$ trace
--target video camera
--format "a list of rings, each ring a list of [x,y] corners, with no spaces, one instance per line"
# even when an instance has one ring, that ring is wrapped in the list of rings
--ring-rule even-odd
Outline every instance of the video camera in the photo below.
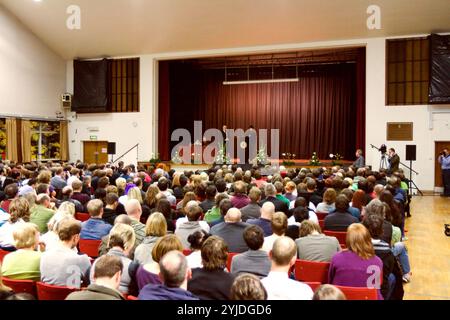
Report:
[[[380,153],[385,154],[387,151],[387,146],[384,144],[382,144],[379,149]]]

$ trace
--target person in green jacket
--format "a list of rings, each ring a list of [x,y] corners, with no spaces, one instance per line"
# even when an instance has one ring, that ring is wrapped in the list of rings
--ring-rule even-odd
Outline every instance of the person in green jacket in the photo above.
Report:
[[[19,280],[27,280],[40,281],[40,266],[41,252],[36,251],[39,241],[39,232],[37,226],[32,223],[23,223],[15,228],[13,235],[14,240],[17,251],[7,254],[4,259],[1,270],[3,277]]]
[[[225,199],[229,199],[229,196],[225,193],[218,193],[215,198],[215,206],[209,210],[208,210],[204,216],[204,220],[209,224],[220,219],[221,219],[222,215],[221,215],[219,206],[221,201]]]
[[[39,194],[36,200],[36,204],[33,208],[31,212],[30,221],[38,226],[39,231],[42,235],[48,231],[48,227],[47,225],[49,221],[53,216],[55,212],[51,209],[51,205],[50,198],[47,194]]]

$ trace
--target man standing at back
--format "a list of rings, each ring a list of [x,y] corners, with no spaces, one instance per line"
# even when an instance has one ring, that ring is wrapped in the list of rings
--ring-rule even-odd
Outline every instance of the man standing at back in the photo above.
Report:
[[[450,156],[449,152],[447,148],[445,148],[440,155],[438,159],[438,160],[441,165],[442,174],[442,178],[444,187],[444,191],[442,195],[442,196],[446,197],[450,197]]]
[[[389,163],[389,173],[391,174],[398,170],[399,169],[400,159],[398,155],[396,153],[394,148],[390,148],[389,151],[389,159],[388,157]]]

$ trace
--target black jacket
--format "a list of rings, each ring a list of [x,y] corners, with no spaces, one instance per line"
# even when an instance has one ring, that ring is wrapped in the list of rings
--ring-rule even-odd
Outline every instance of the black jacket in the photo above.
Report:
[[[288,217],[289,213],[289,208],[287,204],[283,201],[278,199],[279,198],[274,197],[270,196],[272,197],[268,197],[260,202],[261,207],[265,202],[269,202],[268,201],[273,203],[275,207],[275,212],[284,212]]]
[[[192,270],[192,277],[188,283],[188,291],[199,297],[202,300],[229,300],[230,293],[231,287],[235,278],[234,274],[226,272],[220,269],[212,271],[208,271],[203,268],[196,268]]]
[[[346,232],[349,225],[353,224],[354,223],[359,223],[359,219],[351,215],[350,213],[346,212],[345,213],[339,212],[336,212],[329,214],[325,217],[324,224],[324,229],[327,230],[333,231]]]

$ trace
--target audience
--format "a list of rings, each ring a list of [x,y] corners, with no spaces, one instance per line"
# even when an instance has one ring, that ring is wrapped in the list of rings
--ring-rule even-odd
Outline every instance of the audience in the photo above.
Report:
[[[31,209],[30,222],[35,224],[38,228],[39,232],[43,234],[48,231],[48,223],[50,219],[51,219],[55,212],[52,208],[50,197],[46,194],[38,194],[36,201],[36,205]]]
[[[259,278],[254,275],[245,273],[236,277],[231,287],[230,300],[250,300],[254,301],[259,300],[267,300],[267,292]]]
[[[296,259],[297,248],[293,240],[288,237],[281,237],[275,241],[270,256],[272,263],[271,269],[267,277],[261,280],[268,294],[268,300],[311,300],[313,296],[313,292],[309,286],[298,281],[290,279],[288,274],[291,268],[295,263]]]
[[[328,188],[325,192],[323,196],[323,202],[319,203],[316,208],[317,213],[318,212],[322,212],[327,213],[331,212],[336,209],[335,208],[335,203],[337,194],[336,193],[335,189],[331,188]]]
[[[266,277],[270,271],[271,265],[268,254],[262,249],[263,245],[265,242],[263,231],[260,227],[254,225],[246,228],[243,235],[245,241],[249,249],[248,251],[234,256],[231,265],[231,272],[236,274],[243,273],[248,273],[253,274],[259,277]],[[284,212],[280,214],[284,216]]]
[[[146,236],[142,242],[142,243],[137,246],[134,255],[134,261],[142,265],[147,264],[152,262],[152,250],[155,245],[159,239],[167,234],[167,224],[165,218],[162,214],[158,212],[154,212],[148,219],[146,225],[145,232]]]
[[[200,220],[203,212],[201,207],[195,203],[192,205],[187,207],[187,221],[183,222],[176,228],[175,233],[178,236],[182,243],[184,248],[187,249],[191,246],[188,241],[188,236],[197,231],[204,230],[208,233],[210,229],[208,225],[206,228],[200,224]]]
[[[0,248],[6,250],[11,251],[14,247],[14,242],[13,233],[16,228],[24,223],[29,222],[30,218],[30,214],[29,205],[28,201],[24,198],[16,198],[11,201],[9,207],[10,213],[9,220],[0,227]]]
[[[142,223],[141,224],[140,220],[142,213],[142,209],[141,205],[138,200],[134,199],[130,199],[132,200],[128,200],[125,206],[126,213],[130,217],[131,221],[131,226],[133,229],[135,233],[135,245],[137,246],[142,243],[143,239],[144,239],[146,234],[145,230],[146,226]]]
[[[191,269],[198,268],[202,268],[201,248],[203,244],[203,242],[211,235],[203,230],[200,230],[195,232],[188,236],[188,239],[187,239],[190,244],[190,248],[191,252],[187,257],[188,265]]]
[[[344,195],[338,195],[335,201],[335,212],[329,214],[325,217],[324,224],[324,228],[325,230],[346,232],[348,226],[354,223],[358,223],[359,219],[353,216],[348,212],[349,204],[347,197]]]
[[[216,225],[211,228],[211,235],[219,236],[224,240],[227,245],[230,252],[237,253],[241,253],[248,250],[248,247],[244,240],[243,235],[245,228],[250,225],[241,221],[241,214],[239,209],[235,208],[230,208],[225,216],[225,221]]]
[[[259,204],[261,200],[261,191],[260,189],[256,187],[252,187],[249,192],[249,195],[250,203],[240,209],[241,211],[242,217],[242,221],[245,222],[250,219],[256,219],[260,218],[261,214],[261,208]]]
[[[247,195],[247,188],[246,184],[242,181],[236,181],[234,185],[234,196],[231,197],[231,201],[234,208],[240,209],[246,206],[250,203],[250,199]]]
[[[103,211],[102,220],[111,225],[113,226],[115,218],[121,214],[117,212],[117,208],[119,204],[117,194],[113,193],[107,193],[106,197],[105,198],[106,205]]]
[[[206,189],[205,194],[206,192],[206,199],[202,202],[200,204],[202,211],[206,213],[208,210],[212,209],[215,205],[215,197],[217,193],[217,188],[214,186],[216,185],[209,185]]]
[[[110,224],[102,220],[103,212],[103,203],[100,199],[95,199],[88,202],[87,207],[90,217],[88,220],[83,222],[81,231],[80,238],[84,240],[101,240],[105,235],[109,234],[112,227]]]
[[[272,230],[272,219],[274,212],[275,214],[276,207],[273,203],[269,201],[264,203],[263,204],[261,208],[261,214],[259,218],[255,219],[251,219],[247,220],[247,223],[250,224],[259,226],[263,229],[265,238],[266,237],[272,235],[273,231]]]
[[[286,215],[282,212],[277,212],[273,214],[271,224],[271,228],[273,232],[273,234],[264,238],[264,243],[262,249],[264,251],[268,253],[272,250],[273,244],[277,238],[284,237],[288,227],[288,223]]]

